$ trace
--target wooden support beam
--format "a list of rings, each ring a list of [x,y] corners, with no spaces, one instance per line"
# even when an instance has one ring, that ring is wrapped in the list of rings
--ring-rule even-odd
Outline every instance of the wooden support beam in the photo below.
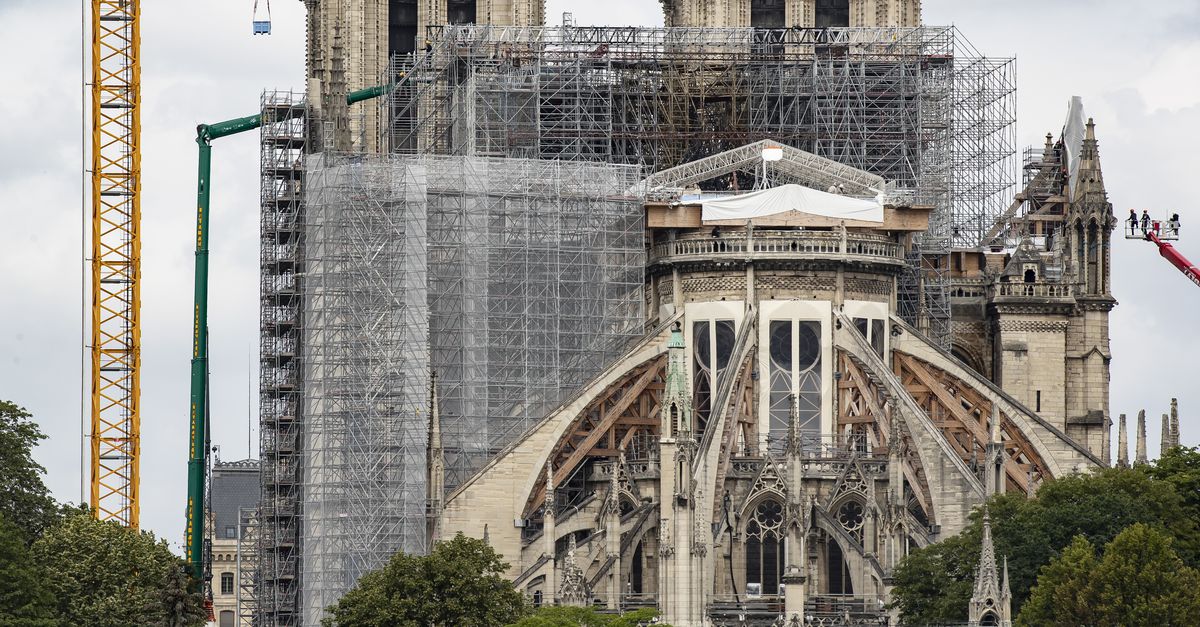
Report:
[[[553,479],[555,485],[559,485],[563,481],[572,473],[574,469],[587,455],[590,448],[595,445],[606,432],[617,420],[621,415],[638,397],[642,393],[646,386],[659,372],[659,368],[648,367],[645,371],[617,402],[605,413],[603,418],[596,426],[579,444],[566,460],[555,471]]]
[[[990,439],[990,435],[986,427],[963,408],[961,402],[954,396],[919,362],[914,358],[901,353],[897,353],[898,358],[908,372],[925,387],[929,390],[941,406],[948,411],[975,440],[984,446]],[[1004,463],[1006,472],[1013,481],[1024,490],[1028,492],[1028,478],[1011,457],[1006,454]],[[969,462],[974,451],[968,451],[966,447],[959,444],[960,453],[964,454],[964,460]],[[956,438],[946,438],[953,443],[957,443]]]

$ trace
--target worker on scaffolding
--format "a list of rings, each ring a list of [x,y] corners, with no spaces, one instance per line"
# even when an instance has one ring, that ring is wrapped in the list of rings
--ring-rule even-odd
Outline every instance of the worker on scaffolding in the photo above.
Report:
[[[1180,227],[1180,219],[1178,213],[1173,213],[1171,217],[1168,221],[1168,232],[1171,237],[1178,238]]]
[[[1143,210],[1141,218],[1141,227],[1144,234],[1148,235],[1151,230],[1152,221],[1148,213],[1148,210]]]
[[[1129,216],[1128,220],[1129,226],[1129,236],[1136,236],[1138,228],[1139,220],[1137,215],[1136,210],[1131,208],[1129,211]]]

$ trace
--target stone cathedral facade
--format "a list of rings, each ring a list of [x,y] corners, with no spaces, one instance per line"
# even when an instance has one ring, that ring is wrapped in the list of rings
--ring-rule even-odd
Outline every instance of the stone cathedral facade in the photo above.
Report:
[[[960,532],[971,511],[993,493],[1033,493],[1045,480],[1108,465],[1108,313],[1114,305],[1109,282],[1109,238],[1115,222],[1104,190],[1093,124],[1073,149],[1049,141],[1030,186],[1030,211],[1007,217],[994,248],[956,252],[951,262],[955,321],[952,351],[934,344],[897,315],[896,293],[913,235],[928,229],[931,207],[887,197],[873,216],[842,211],[882,183],[877,177],[792,149],[776,167],[793,173],[789,183],[734,196],[689,190],[645,200],[647,333],[634,347],[472,477],[445,496],[431,492],[430,528],[435,540],[459,533],[486,539],[512,564],[508,576],[536,603],[598,605],[615,610],[654,605],[673,626],[879,624],[886,618],[894,568],[909,551]],[[429,486],[440,486],[441,449],[436,411],[431,425]],[[1004,595],[993,558],[976,595],[997,602]],[[1009,615],[972,606],[972,620],[1006,624]],[[709,179],[733,176],[732,167],[704,170]],[[671,172],[656,174],[655,183],[671,189]]]
[[[930,228],[932,207],[903,194],[884,195],[872,211],[853,212],[887,186],[880,177],[790,147],[770,168],[790,175],[731,198],[738,181],[760,180],[744,171],[760,147],[742,147],[653,174],[641,191],[645,220],[645,335],[533,427],[449,493],[435,382],[432,388],[428,457],[428,534],[431,542],[461,533],[486,540],[510,563],[509,577],[536,604],[598,605],[615,611],[651,606],[676,627],[719,625],[878,625],[887,623],[893,571],[908,551],[959,533],[972,510],[992,494],[1011,491],[1032,494],[1044,480],[1109,465],[1109,384],[1110,240],[1116,222],[1105,191],[1094,125],[1079,118],[1074,134],[1048,138],[1040,156],[1025,163],[1026,185],[981,247],[922,258],[913,241]],[[388,82],[392,55],[426,56],[421,37],[430,26],[469,23],[533,28],[546,22],[542,0],[308,0],[308,99],[313,117],[336,121],[328,149],[382,151],[380,111],[350,115],[343,106],[345,91]],[[919,0],[660,0],[667,28],[907,28],[921,25]],[[902,319],[897,291],[915,267],[948,277],[952,326],[949,346],[932,341]],[[975,624],[1009,624],[1008,586],[987,541],[969,614]]]

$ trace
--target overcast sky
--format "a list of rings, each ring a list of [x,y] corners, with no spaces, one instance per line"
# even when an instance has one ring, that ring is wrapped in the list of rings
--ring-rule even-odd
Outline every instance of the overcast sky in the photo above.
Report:
[[[186,484],[188,380],[196,156],[194,126],[255,113],[263,88],[303,89],[303,4],[295,0],[276,0],[271,37],[251,36],[251,0],[232,2],[143,2],[143,225],[142,526],[168,539],[178,549],[183,531]],[[57,499],[80,500],[83,276],[81,182],[81,0],[0,0],[0,51],[9,75],[0,93],[0,395],[29,408],[50,438],[36,452]],[[925,0],[926,24],[954,24],[986,55],[1018,58],[1018,145],[1041,144],[1044,133],[1060,130],[1069,96],[1080,95],[1095,121],[1107,186],[1118,216],[1132,207],[1164,215],[1177,210],[1184,220],[1182,251],[1200,261],[1200,207],[1195,199],[1200,173],[1200,4],[1192,0],[1013,0],[1000,4],[978,0]],[[1184,444],[1200,443],[1200,391],[1194,389],[1200,344],[1196,331],[1200,292],[1144,242],[1117,240],[1114,246],[1114,294],[1120,302],[1112,317],[1112,413],[1148,411],[1150,455],[1157,453],[1159,420],[1174,395],[1180,400]],[[248,404],[249,354],[257,351],[258,201],[257,133],[220,139],[214,145],[210,314],[213,436],[225,460],[246,458],[248,413],[256,421],[257,401]],[[563,11],[573,11],[578,24],[662,24],[658,1],[608,0],[602,3],[548,0],[547,22],[558,25]]]

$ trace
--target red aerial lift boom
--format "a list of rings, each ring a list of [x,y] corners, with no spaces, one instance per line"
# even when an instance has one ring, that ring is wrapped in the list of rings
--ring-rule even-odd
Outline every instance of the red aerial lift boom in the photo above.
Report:
[[[1166,259],[1196,285],[1200,287],[1200,268],[1193,264],[1172,245],[1164,240],[1178,240],[1180,227],[1177,213],[1170,220],[1164,221],[1152,220],[1144,213],[1141,219],[1137,221],[1135,213],[1131,211],[1131,218],[1126,222],[1125,235],[1126,239],[1143,239],[1153,242],[1158,248],[1161,256]]]
[[[1159,235],[1152,231],[1146,234],[1145,238],[1158,246],[1160,254],[1198,286],[1200,286],[1200,270],[1169,243],[1162,241]]]

